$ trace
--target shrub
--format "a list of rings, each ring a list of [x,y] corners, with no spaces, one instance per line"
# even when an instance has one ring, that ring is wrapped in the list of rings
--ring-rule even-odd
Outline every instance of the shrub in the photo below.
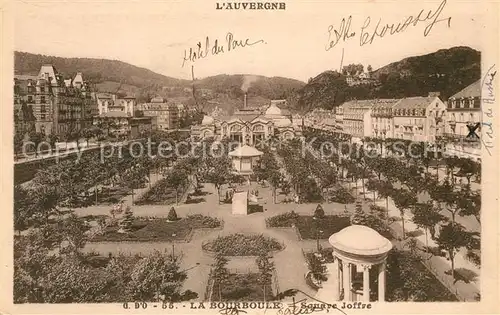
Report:
[[[133,213],[130,208],[130,207],[126,206],[128,207],[126,208],[123,216],[119,224],[120,230],[120,231],[124,232],[128,232],[131,231],[131,230],[133,223],[134,220]]]
[[[325,217],[325,213],[324,210],[320,204],[319,203],[314,212],[314,217],[319,218],[323,218]]]
[[[172,207],[169,212],[167,218],[168,221],[174,221],[178,220],[178,216],[177,215],[174,207]]]
[[[263,235],[246,235],[238,233],[230,235],[219,237],[212,241],[203,245],[203,249],[208,251],[215,252],[222,255],[229,256],[256,256],[271,251],[275,251],[283,249],[282,245],[276,240],[272,238],[266,237]]]
[[[332,193],[330,197],[330,201],[333,202],[344,204],[350,204],[354,203],[355,199],[350,192],[346,189],[342,187]]]

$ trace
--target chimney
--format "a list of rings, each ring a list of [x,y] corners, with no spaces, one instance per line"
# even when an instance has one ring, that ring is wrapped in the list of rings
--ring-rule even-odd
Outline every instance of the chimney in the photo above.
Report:
[[[429,92],[428,95],[428,97],[440,97],[440,92]]]
[[[247,93],[245,93],[244,96],[244,102],[243,109],[246,109],[247,107]]]

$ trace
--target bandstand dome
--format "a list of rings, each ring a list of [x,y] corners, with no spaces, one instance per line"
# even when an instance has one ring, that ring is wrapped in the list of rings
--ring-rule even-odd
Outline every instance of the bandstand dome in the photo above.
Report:
[[[243,145],[230,152],[229,151],[229,156],[236,157],[256,157],[262,155],[263,153],[255,148],[247,145]]]
[[[390,251],[393,246],[390,241],[371,228],[363,225],[351,225],[330,236],[329,242],[334,248],[344,252],[362,256],[371,256],[382,255]]]
[[[265,113],[266,116],[277,116],[282,115],[282,111],[281,110],[276,104],[272,103],[267,109]]]

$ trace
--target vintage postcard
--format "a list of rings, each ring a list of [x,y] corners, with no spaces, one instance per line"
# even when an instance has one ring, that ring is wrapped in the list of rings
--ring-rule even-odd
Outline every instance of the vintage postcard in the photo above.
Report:
[[[275,0],[101,1],[18,0],[0,3],[2,62],[2,213],[0,269],[0,314],[150,313],[155,314],[261,314],[292,315],[318,313],[367,314],[461,313],[472,314],[499,314],[498,294],[499,100],[499,2],[490,1],[317,1]]]

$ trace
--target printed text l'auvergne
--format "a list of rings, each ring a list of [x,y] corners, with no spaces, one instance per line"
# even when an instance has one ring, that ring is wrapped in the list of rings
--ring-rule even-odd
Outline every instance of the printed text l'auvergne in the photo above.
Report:
[[[286,2],[216,2],[216,9],[219,10],[286,10]]]

